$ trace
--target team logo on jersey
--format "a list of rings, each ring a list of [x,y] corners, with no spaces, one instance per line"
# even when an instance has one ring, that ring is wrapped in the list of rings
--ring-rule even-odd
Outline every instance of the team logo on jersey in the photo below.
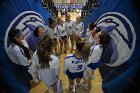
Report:
[[[113,67],[118,66],[126,62],[131,56],[134,50],[136,41],[136,36],[134,28],[132,24],[127,17],[124,16],[124,15],[117,12],[110,12],[103,14],[96,22],[97,26],[104,30],[105,31],[106,31],[111,35],[112,39],[111,44],[110,44],[108,49],[108,53],[106,53],[106,57],[104,57],[104,60],[109,61],[105,63],[108,64],[106,65]]]
[[[6,32],[5,39],[5,46],[6,52],[8,47],[9,47],[10,43],[9,38],[8,40],[8,35],[9,31],[11,28],[20,29],[23,33],[25,35],[25,39],[26,39],[32,34],[30,33],[34,33],[33,32],[37,26],[41,26],[45,27],[45,29],[49,28],[44,25],[45,23],[43,18],[39,13],[32,11],[26,11],[24,12],[23,12],[13,19],[13,20],[8,27]],[[10,55],[8,54],[10,53],[7,53],[10,58],[11,59]],[[27,42],[29,41],[27,40],[26,40]]]

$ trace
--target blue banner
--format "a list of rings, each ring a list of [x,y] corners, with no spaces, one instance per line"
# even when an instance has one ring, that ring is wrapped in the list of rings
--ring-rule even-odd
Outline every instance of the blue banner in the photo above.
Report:
[[[51,16],[46,9],[42,7],[42,0],[2,0],[0,3],[0,51],[0,86],[4,87],[3,88],[2,90],[0,87],[0,91],[1,93],[3,89],[4,91],[5,89],[6,93],[29,93],[29,78],[30,80],[28,73],[24,71],[27,71],[28,70],[23,67],[14,63],[10,60],[10,54],[7,53],[7,49],[9,45],[8,37],[8,33],[11,28],[15,28],[19,29],[25,34],[25,38],[27,38],[30,33],[32,33],[33,27],[41,25],[45,27],[48,25],[48,17],[52,17]]]
[[[139,25],[140,19],[137,8],[136,7],[133,0],[100,0],[99,7],[93,9],[93,13],[88,15],[84,21],[83,21],[85,25],[86,30],[90,22],[94,22],[98,25],[97,26],[103,28],[101,29],[109,33],[112,38],[111,44],[109,46],[106,56],[103,57],[103,64],[104,62],[106,68],[101,68],[101,71],[104,75],[102,86],[104,92],[107,93],[127,93],[132,92],[125,92],[130,88],[128,87],[133,86],[137,87],[137,84],[135,80],[136,78],[137,73],[139,72],[140,64],[140,47],[140,30],[139,32],[140,23]],[[131,93],[135,93],[137,92],[133,92]],[[108,71],[107,73],[105,72]]]

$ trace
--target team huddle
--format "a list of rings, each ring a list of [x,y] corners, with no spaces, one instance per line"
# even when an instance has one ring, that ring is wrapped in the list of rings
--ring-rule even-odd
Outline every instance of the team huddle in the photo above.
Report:
[[[101,60],[100,60],[104,51],[108,46],[111,40],[111,37],[104,31],[103,31],[101,27],[97,27],[95,23],[90,23],[85,35],[83,35],[84,29],[84,25],[81,21],[80,16],[76,17],[76,22],[72,21],[69,14],[67,14],[65,18],[65,23],[62,18],[57,18],[59,19],[54,20],[50,18],[48,20],[50,29],[46,31],[45,30],[43,26],[39,26],[35,28],[33,33],[31,33],[29,37],[25,39],[23,33],[23,32],[18,29],[11,29],[9,32],[8,36],[11,43],[9,47],[8,48],[9,53],[12,52],[13,54],[11,57],[12,61],[13,61],[17,64],[24,66],[27,68],[32,77],[35,82],[43,81],[49,89],[51,87],[54,93],[62,93],[63,89],[60,78],[59,79],[60,71],[60,55],[64,53],[68,55],[62,60],[64,63],[64,74],[67,75],[69,82],[69,90],[68,88],[69,93],[72,93],[74,87],[76,93],[80,93],[80,88],[81,84],[84,89],[88,90],[89,88],[88,80],[94,78],[94,70],[100,66]],[[67,54],[67,50],[71,50],[71,54]],[[81,79],[85,80],[84,81],[83,84],[81,83]],[[68,40],[70,41],[71,45],[72,46],[69,45]]]

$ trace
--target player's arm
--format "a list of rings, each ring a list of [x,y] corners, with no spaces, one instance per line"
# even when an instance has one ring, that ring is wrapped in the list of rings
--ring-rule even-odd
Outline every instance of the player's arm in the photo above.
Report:
[[[84,24],[82,22],[82,30],[81,34],[83,34],[84,30]]]
[[[75,27],[76,24],[73,20],[72,23],[72,32],[74,35],[75,31],[75,29],[76,25]]]
[[[64,61],[64,73],[65,75],[68,68],[68,59],[67,57]]]
[[[60,62],[59,58],[57,58],[53,61],[55,61],[55,73],[58,78],[59,78],[60,72]]]
[[[16,56],[19,63],[24,66],[27,66],[27,63],[29,66],[29,62],[27,58],[28,57],[23,56],[25,55],[21,53],[21,50],[20,52],[16,46],[14,49],[14,53]]]
[[[64,29],[65,32],[64,32],[67,37],[68,35],[66,29],[66,24],[63,23]]]
[[[58,36],[59,40],[60,38],[61,40],[60,35],[59,27],[56,27],[56,32]]]
[[[90,52],[92,52],[87,63],[88,66],[90,63],[95,63],[96,64],[99,60],[101,56],[102,52],[101,48],[97,46],[97,47],[94,48],[93,51]]]
[[[32,59],[32,63],[30,67],[29,66],[28,71],[32,76],[35,82],[38,82],[39,80],[39,67],[38,58],[36,54],[36,51],[33,55]]]

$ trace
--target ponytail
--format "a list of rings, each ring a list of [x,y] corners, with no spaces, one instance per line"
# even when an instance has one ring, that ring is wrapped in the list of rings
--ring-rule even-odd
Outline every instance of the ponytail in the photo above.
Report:
[[[42,69],[45,68],[49,68],[50,67],[49,62],[52,60],[50,56],[52,53],[52,48],[53,44],[52,41],[49,36],[45,35],[47,36],[45,36],[40,40],[37,51],[37,55],[39,59],[39,64],[40,64]]]
[[[90,53],[90,44],[89,43],[85,43],[85,44],[82,49],[81,52],[81,53],[83,57],[84,61],[87,61]]]
[[[78,40],[76,41],[76,47],[77,47],[77,49],[81,53],[82,57],[85,61],[88,60],[89,54],[90,54],[90,44],[88,42],[85,41],[85,39],[84,38],[78,38]],[[86,43],[85,42],[86,42]]]

